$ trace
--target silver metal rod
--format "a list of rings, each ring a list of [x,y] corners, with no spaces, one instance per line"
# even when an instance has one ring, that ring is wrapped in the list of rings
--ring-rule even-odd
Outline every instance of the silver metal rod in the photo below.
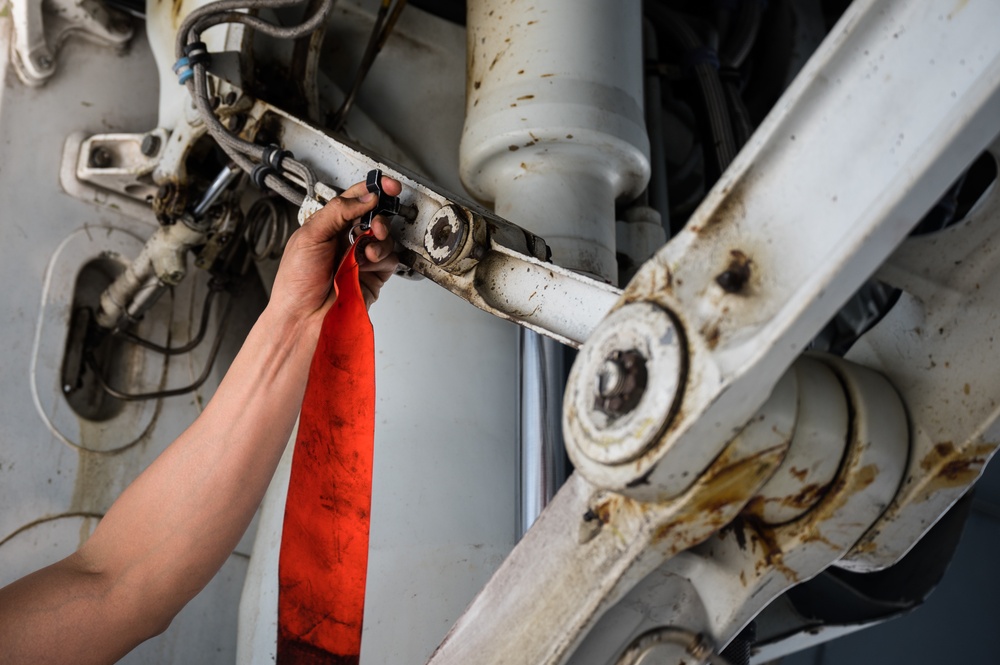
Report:
[[[520,354],[520,433],[519,452],[520,464],[518,522],[517,526],[519,537],[526,532],[565,481],[567,467],[561,431],[562,397],[565,382],[564,378],[563,345],[522,327],[519,334]]]
[[[235,165],[231,164],[224,167],[216,177],[202,198],[196,205],[192,212],[193,216],[197,219],[203,216],[219,197],[242,172],[240,168]]]

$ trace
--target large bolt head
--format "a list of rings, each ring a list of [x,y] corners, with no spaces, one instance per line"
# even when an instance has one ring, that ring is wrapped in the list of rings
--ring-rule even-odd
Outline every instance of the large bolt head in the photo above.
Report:
[[[595,408],[612,418],[618,418],[633,410],[638,404],[645,390],[647,382],[647,374],[645,358],[636,350],[632,349],[625,351],[614,351],[605,361],[598,373],[595,391]]]
[[[569,454],[578,462],[580,455],[600,464],[624,464],[637,459],[655,444],[671,419],[679,401],[685,366],[685,350],[681,332],[668,312],[652,302],[628,304],[616,310],[604,320],[582,349],[571,371],[567,385],[564,430]]]
[[[460,259],[468,237],[470,222],[464,212],[452,205],[448,205],[441,208],[432,218],[425,231],[424,244],[428,255],[435,264],[441,266],[446,266]]]
[[[140,148],[141,152],[144,156],[151,157],[157,155],[160,149],[161,143],[160,137],[154,134],[146,134],[142,140]]]
[[[89,163],[92,168],[97,168],[102,169],[111,167],[113,162],[113,155],[106,147],[97,147],[92,150],[89,157]]]

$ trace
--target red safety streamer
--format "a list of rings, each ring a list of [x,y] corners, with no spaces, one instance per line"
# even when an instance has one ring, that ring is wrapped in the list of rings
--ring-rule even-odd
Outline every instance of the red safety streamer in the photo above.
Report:
[[[279,563],[279,586],[277,664],[282,665],[356,665],[359,661],[367,573],[373,457],[375,388],[373,331],[359,284],[355,246],[349,250],[336,276],[337,299],[325,318],[311,367],[301,412],[286,505]]]

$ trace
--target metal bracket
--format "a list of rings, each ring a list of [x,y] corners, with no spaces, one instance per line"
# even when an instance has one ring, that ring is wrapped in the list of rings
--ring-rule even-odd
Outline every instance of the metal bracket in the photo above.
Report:
[[[249,124],[275,123],[279,128],[283,147],[308,160],[320,180],[341,191],[363,178],[375,167],[404,185],[399,204],[416,212],[412,217],[396,217],[391,232],[402,249],[401,260],[417,272],[481,309],[573,347],[581,346],[621,294],[619,289],[548,262],[549,251],[543,239],[461,197],[444,191],[399,166],[382,161],[327,135],[279,109],[258,100],[247,114]],[[318,202],[306,200],[300,219],[317,210]]]
[[[15,36],[13,41],[14,63],[16,72],[23,83],[33,87],[40,86],[55,74],[58,51],[69,36],[76,34],[92,42],[119,48],[124,46],[134,34],[132,24],[128,17],[108,9],[103,3],[92,0],[11,0]]]
[[[91,136],[82,142],[77,160],[76,171],[77,178],[108,190],[148,203],[152,200],[157,191],[157,186],[151,178],[170,135],[165,130],[158,128],[146,134],[105,134]]]

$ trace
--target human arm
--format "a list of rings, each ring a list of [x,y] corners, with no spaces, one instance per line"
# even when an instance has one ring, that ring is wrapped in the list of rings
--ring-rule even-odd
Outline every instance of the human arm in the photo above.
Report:
[[[302,400],[310,364],[323,319],[336,297],[332,292],[335,258],[341,252],[349,222],[375,206],[374,196],[365,198],[363,182],[333,201],[290,238],[269,301],[204,413],[119,496],[90,538],[77,552],[0,590],[0,663],[112,663],[144,640],[166,629],[173,617],[217,572],[241,537],[258,506],[289,437]],[[391,244],[385,224],[377,218],[373,225],[376,241],[366,246],[361,279],[367,302],[373,300],[392,267]],[[398,182],[385,178],[382,185],[391,195],[400,192]]]

